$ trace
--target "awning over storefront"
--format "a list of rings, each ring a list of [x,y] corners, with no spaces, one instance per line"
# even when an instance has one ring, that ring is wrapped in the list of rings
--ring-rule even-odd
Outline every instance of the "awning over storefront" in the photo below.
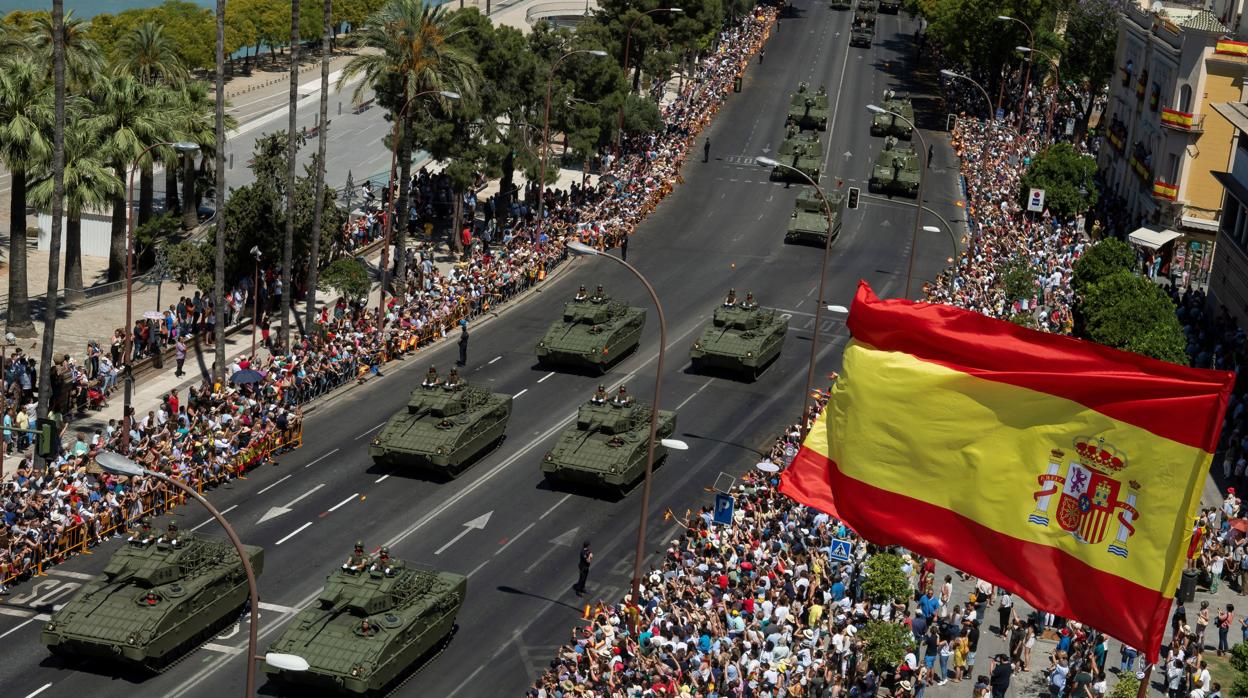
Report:
[[[1173,240],[1182,236],[1182,234],[1174,231],[1153,226],[1144,226],[1129,234],[1129,239],[1131,243],[1150,248],[1151,249],[1158,249]]]

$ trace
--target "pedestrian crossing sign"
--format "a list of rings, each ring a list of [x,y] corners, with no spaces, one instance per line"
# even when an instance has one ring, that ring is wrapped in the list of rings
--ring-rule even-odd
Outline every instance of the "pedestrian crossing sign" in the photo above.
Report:
[[[846,540],[834,539],[830,548],[829,557],[833,560],[841,562],[849,562],[852,551],[852,543]]]

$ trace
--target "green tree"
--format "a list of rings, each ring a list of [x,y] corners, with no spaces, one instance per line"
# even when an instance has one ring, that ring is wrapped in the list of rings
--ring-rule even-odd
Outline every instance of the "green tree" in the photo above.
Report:
[[[1095,101],[1091,96],[1101,94],[1112,77],[1114,70],[1114,60],[1118,37],[1118,4],[1113,0],[1082,0],[1070,4],[1064,39],[1065,47],[1061,69],[1066,82],[1063,86],[1064,93],[1082,104],[1083,110],[1076,133],[1082,134],[1086,129]]]
[[[998,265],[997,271],[1008,302],[1013,303],[1025,299],[1031,299],[1036,295],[1037,281],[1037,273],[1026,258],[1021,257]]]
[[[1030,188],[1045,189],[1045,207],[1058,217],[1067,218],[1087,211],[1096,204],[1098,193],[1094,182],[1097,166],[1094,157],[1081,154],[1068,143],[1063,142],[1049,147],[1039,153],[1031,162],[1020,183],[1019,200],[1025,204]]]
[[[162,26],[154,22],[144,22],[120,37],[115,48],[114,71],[119,74],[126,74],[132,76],[145,86],[150,87],[158,84],[179,85],[189,78],[189,74],[175,45]]]
[[[26,219],[28,172],[47,162],[52,156],[52,125],[54,118],[53,94],[47,83],[47,69],[30,57],[18,54],[0,61],[0,157],[11,174],[9,233],[9,293],[6,326],[7,331],[23,337],[35,336],[35,328],[31,318],[27,284],[27,234]]]
[[[199,146],[200,167],[205,168],[208,162],[216,156],[216,144],[214,106],[214,96],[209,91],[209,84],[199,81],[191,81],[176,90],[166,92],[168,108],[166,114],[174,140],[194,143]],[[166,164],[166,186],[167,210],[173,210],[178,207],[177,182],[176,173],[181,165],[183,192],[181,199],[182,228],[189,230],[198,225],[198,205],[202,196],[198,186],[200,177],[196,169],[196,161],[193,154],[181,155],[175,148],[161,148],[161,156]],[[225,129],[235,128],[238,122],[228,113],[225,118]]]
[[[1088,339],[1112,347],[1183,365],[1189,363],[1185,351],[1186,341],[1176,315],[1174,304],[1162,289],[1150,280],[1135,275],[1128,271],[1119,271],[1110,274],[1089,286],[1079,300],[1079,311],[1084,323],[1083,333]]]
[[[226,180],[224,150],[226,127],[224,80],[226,0],[216,0],[215,8],[214,71],[214,143],[223,145],[215,151],[214,206],[216,217],[213,254],[212,288],[217,295],[223,298],[227,288],[225,284],[225,249],[226,229],[224,212]],[[226,363],[225,341],[217,341],[214,348],[214,379],[223,382]],[[218,302],[214,304],[216,326],[222,332],[225,327],[225,302]]]
[[[878,553],[869,557],[866,563],[866,572],[862,587],[865,597],[872,601],[883,603],[908,600],[911,590],[909,582],[902,568],[903,562],[900,556],[892,553]]]
[[[924,11],[930,23],[928,32],[939,44],[952,62],[971,67],[991,77],[987,88],[993,93],[998,90],[1003,67],[1019,65],[1022,58],[1014,48],[1020,45],[1028,45],[1033,34],[1037,47],[1052,47],[1052,27],[1057,10],[1068,0],[932,0]],[[1030,26],[1032,35],[1018,22],[997,20],[1002,15],[1016,18]]]
[[[82,93],[103,67],[103,59],[98,44],[90,37],[89,30],[90,23],[86,20],[74,17],[72,11],[64,15],[63,32],[65,53],[64,58],[65,62],[67,86],[71,93]],[[30,40],[30,49],[37,58],[45,61],[49,68],[53,65],[52,55],[54,42],[50,15],[39,13],[34,20]]]
[[[1121,271],[1131,271],[1137,267],[1136,254],[1126,242],[1112,238],[1107,238],[1087,248],[1083,254],[1074,264],[1072,286],[1076,294],[1083,295],[1090,286],[1108,275]]]
[[[1118,676],[1117,680],[1112,688],[1108,691],[1108,698],[1137,698],[1139,690],[1139,681],[1133,672],[1120,672]]]
[[[361,261],[353,257],[344,257],[336,260],[328,266],[320,276],[319,287],[325,290],[333,290],[346,299],[355,300],[367,296],[371,286],[371,278],[367,269]]]
[[[878,620],[870,620],[861,632],[860,637],[864,644],[865,652],[871,664],[877,671],[890,670],[898,666],[905,656],[906,650],[914,644],[913,634],[906,626],[896,623]]]
[[[329,65],[331,54],[332,28],[332,0],[323,0],[320,16],[322,23],[321,31],[322,35],[321,77],[318,113],[318,146],[314,161],[315,173],[313,192],[324,189],[325,162],[329,121],[328,122]],[[306,272],[308,296],[305,302],[305,316],[304,327],[306,332],[313,326],[316,310],[316,297],[320,256],[320,235],[312,235]],[[314,202],[312,230],[318,230],[322,228],[324,205],[324,197],[317,197]]]
[[[64,141],[67,98],[66,85],[66,35],[64,21],[63,0],[53,0],[52,20],[49,28],[52,36],[52,73],[54,85],[53,149],[51,167],[52,190],[49,259],[43,322],[43,334],[38,385],[37,417],[47,418],[54,399],[58,412],[65,412],[70,386],[61,378],[62,373],[52,371],[58,306],[59,273],[63,203],[63,179],[65,159]]]
[[[293,306],[294,288],[292,284],[293,242],[295,219],[293,214],[296,191],[296,177],[297,139],[289,137],[286,141],[286,174],[285,199],[286,213],[281,260],[281,281],[284,292],[279,313],[279,341],[284,348],[290,346],[289,324],[290,320],[290,310]],[[292,134],[297,131],[299,56],[300,46],[300,0],[292,0],[290,26],[290,53],[288,87],[288,132]]]

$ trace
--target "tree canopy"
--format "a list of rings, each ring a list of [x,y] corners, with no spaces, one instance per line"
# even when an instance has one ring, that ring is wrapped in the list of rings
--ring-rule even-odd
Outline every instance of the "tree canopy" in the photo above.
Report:
[[[1098,194],[1094,179],[1097,168],[1095,158],[1081,154],[1068,143],[1063,142],[1049,147],[1039,153],[1031,162],[1020,181],[1019,199],[1025,204],[1030,188],[1045,189],[1045,207],[1057,217],[1068,218],[1087,211],[1097,203]]]
[[[1112,238],[1107,238],[1087,248],[1083,254],[1073,265],[1073,289],[1078,294],[1084,294],[1089,287],[1108,275],[1121,271],[1131,271],[1136,265],[1136,254],[1126,242]]]
[[[1084,321],[1084,333],[1087,338],[1102,344],[1182,365],[1190,363],[1185,351],[1186,340],[1177,318],[1173,302],[1160,287],[1148,279],[1137,276],[1128,271],[1116,271],[1091,284],[1080,298],[1080,311]]]

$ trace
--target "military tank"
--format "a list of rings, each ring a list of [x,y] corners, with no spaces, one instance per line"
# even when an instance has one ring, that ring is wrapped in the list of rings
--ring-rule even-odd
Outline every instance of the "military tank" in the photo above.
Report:
[[[829,5],[830,9],[841,10],[850,10],[853,6],[852,0],[831,0]]]
[[[841,231],[842,215],[845,205],[845,196],[839,192],[828,193],[832,216],[832,226],[829,232],[828,217],[817,190],[812,187],[803,187],[797,197],[785,236],[785,243],[812,243],[821,247],[835,241]]]
[[[827,129],[828,111],[828,99],[826,89],[822,87],[814,95],[809,92],[807,83],[801,82],[797,92],[793,93],[786,122],[804,130],[814,130],[823,131]]]
[[[879,12],[887,14],[898,14],[902,4],[901,0],[879,0]]]
[[[911,125],[914,121],[914,114],[910,96],[904,93],[899,93],[893,90],[886,90],[880,105],[887,113],[876,113],[873,118],[870,133],[874,136],[892,136],[909,141],[912,137],[913,130]],[[905,117],[899,120],[894,114]]]
[[[854,24],[858,24],[874,30],[876,27],[877,16],[873,9],[866,9],[859,7],[855,12],[852,20]]]
[[[412,392],[405,409],[393,415],[369,445],[369,454],[376,463],[402,467],[409,466],[455,476],[476,456],[489,446],[501,440],[512,409],[512,395],[488,392],[461,379],[455,371],[443,382],[432,367],[420,387]]]
[[[876,0],[858,0],[858,9],[865,12],[874,13],[878,8]]]
[[[645,309],[633,307],[611,299],[599,285],[591,296],[582,286],[573,300],[564,304],[562,317],[551,325],[536,347],[537,360],[543,367],[564,366],[596,369],[605,373],[614,362],[638,346],[645,321]]]
[[[856,16],[851,26],[850,37],[850,44],[855,47],[870,48],[872,44],[874,35],[874,30],[873,23],[867,23],[859,20]]]
[[[795,126],[790,125],[787,129],[787,135],[777,151],[777,161],[790,167],[784,167],[779,164],[773,167],[770,178],[775,181],[806,181],[788,168],[796,168],[817,182],[822,162],[822,144],[816,132],[810,131],[797,131]]]
[[[760,308],[751,293],[741,302],[736,299],[735,291],[730,291],[724,303],[714,311],[712,322],[703,331],[699,339],[692,344],[690,355],[693,370],[699,372],[709,369],[717,369],[748,375],[755,380],[771,361],[779,355],[788,327],[788,321],[778,316],[774,310]]]
[[[378,556],[365,560],[359,569],[346,565],[330,574],[316,604],[299,613],[268,652],[300,656],[309,663],[305,671],[292,671],[265,663],[263,670],[276,681],[304,686],[318,695],[321,691],[357,694],[379,693],[399,680],[414,663],[445,646],[454,630],[456,616],[466,596],[467,578],[462,575],[416,568],[398,559]]]
[[[628,489],[644,474],[651,412],[650,405],[635,402],[622,386],[617,396],[609,398],[601,386],[594,396],[579,408],[576,425],[566,430],[552,449],[542,458],[541,469],[546,479],[600,488],[622,493]],[[672,435],[677,417],[674,412],[660,411],[657,434],[660,440]],[[659,443],[655,443],[655,463],[666,456],[667,448]]]
[[[899,143],[893,136],[885,139],[885,148],[876,159],[868,184],[871,192],[898,194],[912,198],[917,197],[920,174],[920,167],[917,155],[911,145]]]
[[[249,595],[244,568],[234,547],[227,540],[187,533],[169,532],[158,538],[148,530],[138,531],[115,553],[100,576],[87,583],[45,623],[39,640],[55,655],[118,662],[157,673],[237,619]],[[247,545],[245,549],[256,575],[263,570],[263,549]]]

